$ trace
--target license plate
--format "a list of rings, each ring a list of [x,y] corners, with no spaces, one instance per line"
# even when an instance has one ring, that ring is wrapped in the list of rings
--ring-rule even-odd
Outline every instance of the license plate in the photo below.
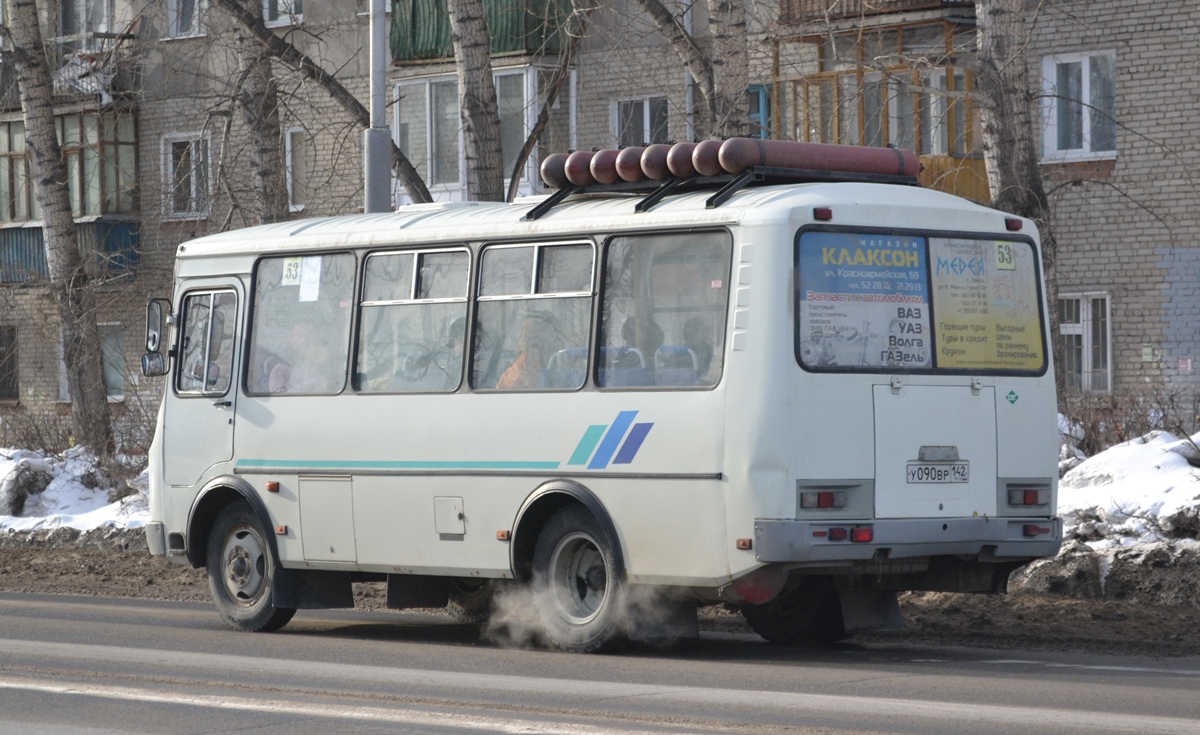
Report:
[[[908,462],[907,467],[907,483],[912,484],[941,483],[964,483],[969,482],[969,463],[965,461],[936,463],[922,462]]]

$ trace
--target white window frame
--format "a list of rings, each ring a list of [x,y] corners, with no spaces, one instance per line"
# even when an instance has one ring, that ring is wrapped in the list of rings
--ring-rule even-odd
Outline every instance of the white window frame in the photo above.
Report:
[[[293,147],[293,136],[298,134],[303,137],[305,144],[309,143],[307,132],[303,127],[293,126],[284,130],[285,164],[286,183],[289,207],[290,212],[302,212],[305,208],[305,202],[296,202],[295,179],[296,165],[304,167],[304,160],[296,162]]]
[[[1043,58],[1042,71],[1043,102],[1042,107],[1043,137],[1043,162],[1061,162],[1116,159],[1117,150],[1091,150],[1091,117],[1093,110],[1091,102],[1090,58],[1110,56],[1114,59],[1114,76],[1116,72],[1116,53],[1113,49],[1088,52],[1050,55]],[[1082,146],[1077,149],[1057,149],[1059,104],[1064,101],[1057,96],[1057,69],[1060,64],[1083,63],[1081,84]]]
[[[1113,368],[1112,321],[1112,301],[1109,293],[1105,292],[1060,293],[1057,298],[1061,301],[1068,301],[1072,300],[1080,302],[1080,322],[1076,324],[1068,324],[1062,323],[1058,324],[1059,336],[1078,335],[1082,337],[1081,374],[1080,390],[1087,392],[1108,392],[1112,390]],[[1105,338],[1105,356],[1106,366],[1103,373],[1097,375],[1092,364],[1092,301],[1104,300]]]
[[[295,6],[296,0],[276,0],[277,8],[277,14],[273,20],[270,16],[270,4],[271,0],[263,0],[263,14],[264,22],[267,27],[284,27],[301,24],[303,20],[303,11],[296,13],[292,12]]]
[[[454,73],[435,76],[402,80],[395,83],[392,111],[392,137],[397,146],[401,145],[400,127],[403,122],[400,112],[400,100],[404,87],[424,86],[425,137],[421,140],[409,140],[410,156],[415,165],[424,161],[427,175],[433,159],[434,113],[432,103],[432,84],[458,80]],[[548,70],[532,65],[515,67],[497,68],[493,70],[493,80],[503,76],[524,75],[524,129],[527,135],[535,124],[540,107],[537,86],[537,75]],[[466,200],[466,181],[465,141],[461,125],[458,130],[459,176],[457,183],[430,185],[430,193],[436,202]],[[538,171],[539,154],[536,144],[529,157],[518,190],[518,197],[536,193],[540,188],[540,175]],[[411,203],[398,180],[393,179],[395,203],[401,205]],[[574,110],[574,85],[572,87],[570,124],[572,141],[576,133]],[[510,181],[509,171],[505,171],[505,187]],[[576,71],[572,68],[570,80],[573,85]]]
[[[651,140],[651,117],[650,113],[651,101],[661,99],[666,104],[667,112],[667,135],[670,136],[670,97],[665,93],[641,96],[621,98],[613,101],[610,112],[611,118],[611,129],[615,146],[620,144],[621,134],[621,105],[633,102],[642,102],[642,141],[636,144],[640,145]]]
[[[209,216],[212,194],[211,137],[208,132],[182,132],[165,134],[162,139],[162,190],[163,202],[162,207],[164,219],[176,220],[204,219]],[[175,173],[171,154],[173,144],[182,142],[202,143],[204,158],[202,162],[204,176],[203,189],[197,188],[196,176],[192,177],[191,205],[187,211],[175,212],[172,206],[172,201]]]
[[[193,0],[194,4],[191,28],[179,28],[179,6],[183,0],[167,0],[166,4],[167,16],[167,39],[202,37],[206,35],[201,24],[202,15],[207,9],[207,0]]]

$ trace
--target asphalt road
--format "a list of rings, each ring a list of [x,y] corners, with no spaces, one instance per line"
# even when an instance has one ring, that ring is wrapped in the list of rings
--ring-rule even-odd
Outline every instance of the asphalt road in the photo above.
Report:
[[[582,656],[538,649],[504,648],[480,641],[477,629],[418,614],[322,611],[302,612],[279,634],[239,634],[224,628],[208,605],[131,600],[0,594],[0,733],[91,735],[114,733],[239,733],[304,735],[310,733],[561,733],[569,735],[615,735],[619,733],[918,733],[929,734],[1200,733],[1200,659],[1163,659],[905,646],[782,651],[749,636],[705,634],[701,641],[667,651],[637,646],[618,654]]]

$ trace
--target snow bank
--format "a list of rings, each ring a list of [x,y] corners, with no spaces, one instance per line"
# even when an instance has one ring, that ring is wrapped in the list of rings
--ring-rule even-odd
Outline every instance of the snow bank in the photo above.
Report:
[[[149,514],[145,491],[145,473],[132,483],[140,491],[115,502],[109,501],[111,487],[96,470],[95,459],[83,449],[76,448],[57,456],[16,449],[0,449],[0,497],[6,500],[6,513],[8,501],[13,495],[29,492],[19,515],[0,515],[0,529],[24,531],[66,527],[85,531],[103,527],[134,528],[144,526]],[[48,482],[40,492],[34,492],[47,478]],[[38,474],[40,481],[29,479],[31,473]]]
[[[1180,538],[1179,520],[1200,515],[1200,470],[1190,464],[1188,459],[1200,460],[1200,434],[1182,440],[1164,431],[1157,431],[1115,446],[1082,462],[1060,479],[1058,508],[1067,526],[1066,535],[1078,534],[1095,550]]]

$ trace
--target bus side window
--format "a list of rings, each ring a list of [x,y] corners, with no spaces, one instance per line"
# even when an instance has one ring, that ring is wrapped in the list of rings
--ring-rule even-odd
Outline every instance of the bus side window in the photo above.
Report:
[[[291,256],[261,259],[256,270],[254,306],[252,318],[247,383],[250,394],[333,394],[341,391],[345,383],[350,332],[350,319],[356,259],[346,252],[327,255]]]
[[[223,291],[187,295],[184,300],[181,351],[182,359],[177,361],[176,388],[179,392],[209,395],[222,395],[227,392],[231,381],[236,311],[236,297],[232,292]]]
[[[616,237],[610,241],[605,255],[604,285],[601,302],[600,351],[596,376],[597,386],[611,388],[647,386],[676,387],[709,387],[717,384],[722,372],[732,242],[729,235],[723,232]]]
[[[583,385],[586,377],[588,330],[590,321],[594,254],[592,244],[571,243],[548,245],[496,246],[485,249],[482,255],[472,369],[472,386],[477,388],[507,390],[540,390],[577,389]]]
[[[370,254],[366,262],[354,387],[363,392],[450,392],[456,390],[461,382],[466,326],[469,256],[466,250]]]

